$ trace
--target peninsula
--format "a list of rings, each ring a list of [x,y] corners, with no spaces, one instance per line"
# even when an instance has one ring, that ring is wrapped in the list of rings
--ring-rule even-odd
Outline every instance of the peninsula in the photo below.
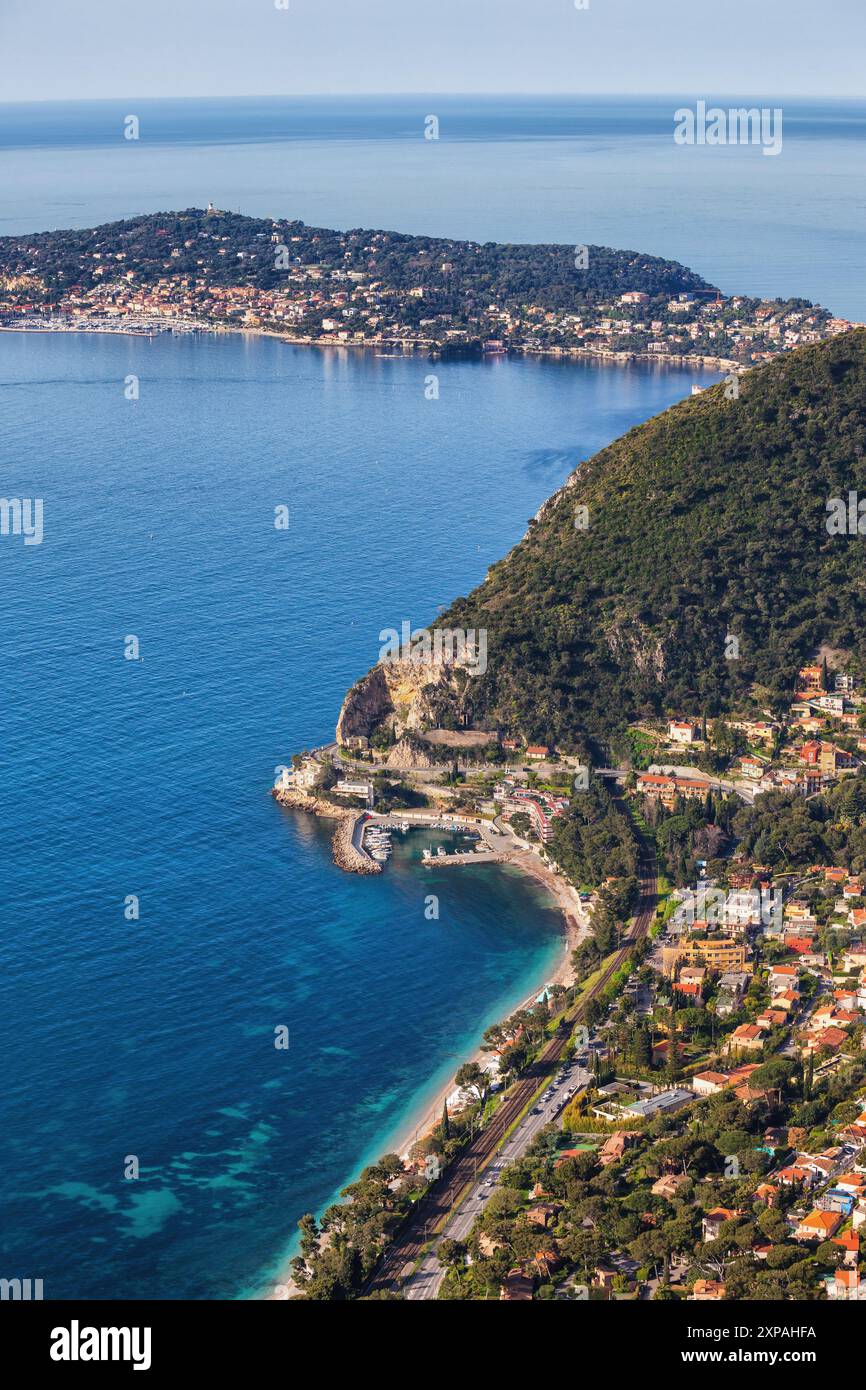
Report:
[[[443,358],[521,352],[707,362],[730,370],[765,360],[788,348],[816,342],[850,328],[850,323],[803,299],[765,300],[738,294],[728,297],[681,264],[632,251],[580,245],[478,243],[376,230],[334,231],[292,220],[258,219],[210,208],[144,215],[86,230],[61,230],[0,238],[0,328],[142,332],[229,329],[276,333],[292,342],[420,352]]]

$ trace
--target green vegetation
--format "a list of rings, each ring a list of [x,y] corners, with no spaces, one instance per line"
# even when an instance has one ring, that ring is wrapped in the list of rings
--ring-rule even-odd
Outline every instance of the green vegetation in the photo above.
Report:
[[[146,215],[94,228],[0,238],[0,317],[37,326],[44,315],[84,315],[101,324],[107,314],[153,323],[153,315],[194,325],[267,327],[305,339],[424,344],[436,358],[479,357],[486,350],[601,350],[627,354],[717,357],[747,363],[753,355],[826,334],[831,316],[827,310],[800,299],[765,301],[746,297],[724,298],[700,277],[678,263],[635,252],[596,246],[486,244],[376,230],[315,228],[296,220],[257,219],[223,211],[194,209]]]
[[[640,290],[664,302],[682,291],[710,298],[717,291],[699,276],[674,261],[598,246],[588,247],[587,268],[577,270],[573,246],[484,243],[361,229],[343,231],[307,226],[303,221],[260,219],[227,212],[213,216],[198,208],[175,212],[156,213],[82,230],[65,230],[0,238],[0,271],[7,276],[38,272],[52,298],[74,287],[87,291],[104,281],[107,257],[119,257],[134,268],[138,283],[151,286],[168,273],[177,278],[206,275],[210,284],[220,287],[252,286],[264,291],[282,288],[289,272],[339,270],[344,277],[356,274],[396,290],[423,289],[404,309],[415,321],[445,312],[460,320],[492,302],[517,310],[529,302],[547,309],[575,310],[629,290]],[[278,265],[275,246],[286,245],[288,265]]]
[[[797,1189],[777,1188],[772,1206],[756,1192],[770,1170],[789,1149],[785,1134],[811,1130],[810,1138],[820,1139],[827,1118],[840,1119],[840,1100],[864,1081],[864,1067],[858,1062],[821,1086],[814,1100],[804,1100],[804,1076],[798,1067],[778,1057],[752,1074],[751,1084],[773,1089],[767,1099],[744,1105],[729,1091],[698,1101],[674,1116],[658,1117],[630,1131],[629,1145],[620,1159],[600,1167],[598,1151],[575,1149],[571,1135],[548,1128],[536,1139],[525,1157],[510,1165],[467,1241],[471,1264],[461,1260],[459,1275],[448,1258],[441,1296],[450,1299],[494,1299],[514,1266],[533,1271],[536,1298],[550,1298],[559,1287],[566,1298],[600,1282],[600,1271],[618,1272],[613,1288],[623,1293],[648,1282],[654,1297],[686,1298],[698,1278],[722,1281],[728,1299],[813,1300],[822,1296],[821,1276],[839,1266],[841,1250],[830,1242],[805,1246],[793,1240],[787,1213],[801,1200]],[[574,1106],[566,1115],[569,1131],[602,1134],[613,1127],[582,1118]],[[665,1175],[676,1177],[676,1188],[663,1195],[651,1190]],[[716,1212],[712,1226],[701,1226],[709,1212]]]
[[[825,641],[850,652],[858,665],[866,663],[866,635],[862,621],[862,539],[827,532],[827,499],[866,491],[866,463],[861,442],[866,428],[866,330],[857,330],[796,351],[747,373],[734,400],[717,386],[634,429],[583,465],[532,521],[526,536],[469,597],[458,599],[438,622],[444,627],[488,630],[488,668],[463,695],[473,721],[578,752],[594,743],[602,745],[637,719],[678,711],[712,715],[748,704],[757,686],[765,702],[782,708],[793,687],[796,671]],[[588,508],[588,529],[575,528],[577,506]],[[738,657],[729,660],[729,635],[737,639]]]
[[[772,792],[758,798],[754,807],[742,807],[734,818],[733,827],[744,852],[756,861],[779,871],[801,869],[820,864],[839,864],[855,873],[866,871],[866,773],[862,772],[855,777],[848,778],[822,795],[805,800],[788,794]]]

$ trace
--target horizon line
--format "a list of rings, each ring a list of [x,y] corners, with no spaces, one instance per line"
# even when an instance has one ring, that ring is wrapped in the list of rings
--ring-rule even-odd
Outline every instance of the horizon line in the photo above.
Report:
[[[539,91],[519,90],[482,91],[418,89],[410,91],[375,91],[363,90],[334,93],[330,92],[258,93],[253,92],[224,94],[205,92],[191,94],[132,95],[125,93],[97,97],[77,96],[20,98],[0,100],[0,107],[78,104],[92,104],[130,100],[187,102],[204,101],[260,101],[321,100],[338,101],[358,98],[377,99],[418,98],[425,97],[511,99],[591,99],[601,97],[631,100],[656,99],[682,99],[686,93],[682,90],[626,92],[607,89],[594,91],[552,90]],[[806,92],[780,92],[767,99],[784,100],[812,100],[828,102],[856,101],[866,106],[866,97],[860,93],[826,93],[810,91]],[[756,97],[754,92],[728,91],[723,94],[717,92],[718,99],[747,99]]]

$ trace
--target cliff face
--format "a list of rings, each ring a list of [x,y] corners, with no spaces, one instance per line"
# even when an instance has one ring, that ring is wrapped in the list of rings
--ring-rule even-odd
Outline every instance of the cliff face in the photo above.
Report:
[[[612,656],[622,666],[631,665],[641,676],[650,676],[659,686],[664,682],[667,644],[665,635],[653,634],[638,618],[628,618],[612,625],[606,634],[607,645]]]
[[[344,746],[357,737],[369,738],[378,727],[392,727],[398,741],[406,734],[417,733],[437,724],[444,711],[461,713],[468,676],[460,661],[432,658],[426,661],[408,657],[378,663],[348,691],[342,706],[336,729],[336,741]]]
[[[384,764],[386,768],[399,770],[412,769],[433,769],[442,764],[433,755],[430,747],[416,738],[408,737],[403,737],[391,748]]]
[[[344,731],[366,734],[386,720],[398,735],[431,727],[498,729],[580,754],[592,743],[601,750],[636,718],[683,714],[716,716],[740,707],[758,691],[761,704],[787,702],[798,670],[824,645],[849,652],[857,670],[866,670],[864,542],[851,497],[866,499],[866,329],[857,329],[749,370],[733,395],[721,382],[632,430],[583,464],[539,511],[522,540],[489,571],[485,581],[438,618],[447,630],[483,633],[488,660],[472,675],[453,666],[401,661],[375,670],[350,693],[340,720]]]

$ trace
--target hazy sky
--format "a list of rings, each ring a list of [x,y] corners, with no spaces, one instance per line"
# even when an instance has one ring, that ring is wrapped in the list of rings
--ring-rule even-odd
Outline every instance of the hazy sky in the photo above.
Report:
[[[579,11],[574,0],[0,0],[0,99],[379,92],[582,92],[787,95],[863,95],[866,52],[866,0],[589,0],[589,9]]]

